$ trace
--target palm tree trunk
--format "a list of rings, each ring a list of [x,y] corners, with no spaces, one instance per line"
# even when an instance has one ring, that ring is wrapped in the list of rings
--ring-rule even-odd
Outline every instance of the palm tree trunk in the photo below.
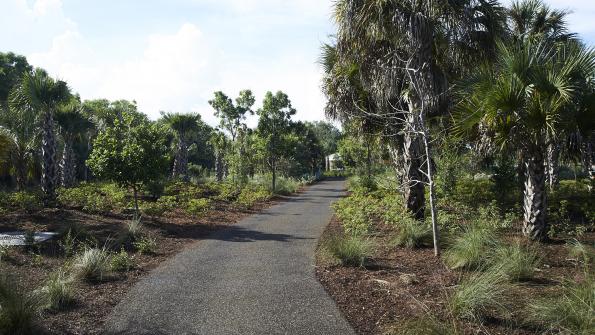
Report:
[[[74,186],[75,181],[75,160],[73,146],[73,142],[71,138],[66,138],[65,140],[62,158],[60,163],[61,173],[61,186],[66,188]]]
[[[19,148],[14,154],[14,161],[16,182],[17,190],[24,190],[27,178],[27,164],[24,152]]]
[[[185,181],[188,177],[188,147],[186,143],[183,139],[179,139],[175,158],[174,162],[173,173],[173,177],[176,178],[181,176]]]
[[[547,146],[546,172],[547,183],[550,189],[550,190],[554,190],[559,183],[559,165],[560,147],[559,143],[553,142]]]
[[[547,234],[547,223],[546,219],[547,215],[546,196],[546,181],[544,165],[544,160],[542,152],[538,149],[534,149],[534,152],[528,154],[525,164],[524,205],[524,217],[523,232],[525,236],[533,240],[542,240],[546,238]]]
[[[56,146],[54,130],[53,112],[49,110],[44,113],[42,129],[43,136],[42,137],[42,166],[41,187],[44,194],[44,201],[45,205],[51,204],[55,199],[56,177]]]
[[[405,202],[407,210],[414,215],[415,219],[423,220],[425,215],[425,188],[420,171],[421,167],[421,154],[419,138],[409,132],[406,132],[404,137],[403,164],[402,168],[403,184]]]

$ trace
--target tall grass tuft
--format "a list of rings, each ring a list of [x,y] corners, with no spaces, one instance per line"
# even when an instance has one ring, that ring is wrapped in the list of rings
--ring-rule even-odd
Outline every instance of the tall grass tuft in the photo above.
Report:
[[[326,249],[335,257],[339,260],[343,266],[353,266],[358,267],[364,265],[366,260],[371,254],[372,247],[370,242],[360,237],[352,236],[346,237],[340,236],[336,236],[326,241]]]
[[[45,308],[52,310],[60,310],[72,304],[75,300],[74,296],[73,281],[66,273],[64,270],[61,269],[50,275],[46,283],[41,289],[45,303]]]
[[[106,277],[109,272],[111,260],[111,257],[108,251],[104,248],[100,249],[96,248],[91,248],[83,251],[75,260],[73,266],[76,277],[89,281],[101,281]]]
[[[502,272],[495,270],[489,270],[476,273],[460,283],[452,295],[450,301],[450,306],[454,315],[464,319],[473,320],[483,320],[491,311],[498,310],[502,308],[503,295],[506,290],[503,284],[506,280],[505,276]]]
[[[568,248],[569,256],[573,259],[579,262],[583,263],[587,271],[590,266],[592,262],[595,257],[595,250],[591,247],[582,243],[575,239],[568,243]]]
[[[566,284],[561,295],[557,297],[553,297],[539,300],[529,306],[529,320],[540,325],[545,329],[563,334],[584,335],[591,335],[595,329],[595,281],[592,276],[588,276],[583,282],[574,282]]]
[[[535,248],[522,246],[519,242],[511,245],[500,245],[494,250],[493,265],[494,269],[500,271],[509,278],[510,281],[521,281],[528,280],[532,278],[539,264],[540,260],[539,254]]]
[[[0,334],[7,334],[22,335],[34,333],[36,317],[37,317],[40,304],[36,295],[25,292],[10,278],[4,275],[0,277]]]
[[[476,269],[485,266],[489,261],[489,251],[500,244],[497,234],[494,229],[479,225],[475,225],[465,228],[459,236],[455,238],[452,244],[445,252],[445,261],[448,266],[453,269],[465,268],[470,269]]]
[[[432,243],[432,228],[423,222],[420,222],[408,216],[407,218],[402,220],[399,225],[396,237],[392,242],[395,245],[413,249],[426,246]]]

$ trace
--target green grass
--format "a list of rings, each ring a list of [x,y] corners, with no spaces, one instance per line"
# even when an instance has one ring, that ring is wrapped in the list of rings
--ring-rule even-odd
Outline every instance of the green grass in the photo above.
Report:
[[[372,247],[371,243],[367,240],[360,237],[351,236],[347,237],[339,236],[335,236],[327,241],[325,246],[329,253],[339,260],[343,266],[353,266],[358,267],[364,265],[366,260],[371,255]]]
[[[540,256],[536,249],[532,247],[523,246],[519,243],[515,243],[510,245],[500,245],[494,250],[493,265],[494,269],[500,271],[511,281],[521,281],[528,280],[532,278],[540,261]]]
[[[457,329],[455,322],[450,323],[444,322],[431,315],[429,315],[408,320],[396,325],[386,332],[387,335],[462,335],[463,333]]]
[[[505,286],[503,285],[506,280],[505,276],[502,272],[494,270],[487,270],[487,271],[475,273],[468,278],[464,280],[457,286],[450,299],[450,307],[454,315],[460,318],[470,320],[482,320],[492,312],[501,309],[503,305],[504,294],[506,290]]]
[[[95,248],[90,248],[85,250],[79,255],[76,258],[73,265],[76,277],[82,279],[93,282],[96,281],[102,281],[109,273],[110,269],[111,257],[109,253],[105,248],[101,249]]]
[[[456,269],[464,268],[469,269],[475,269],[486,266],[489,262],[490,258],[490,250],[496,248],[500,243],[497,234],[493,229],[478,225],[474,225],[465,228],[461,234],[454,239],[450,246],[445,252],[444,259],[449,268]]]
[[[70,305],[74,302],[75,298],[73,286],[73,280],[68,276],[64,270],[60,269],[50,275],[45,284],[40,290],[43,296],[45,308],[51,310],[60,310]]]
[[[0,334],[22,335],[29,334],[34,334],[35,324],[40,305],[39,298],[35,295],[24,291],[10,278],[4,275],[0,277]]]
[[[414,248],[418,248],[432,244],[432,232],[431,227],[424,223],[408,217],[399,224],[397,234],[395,238],[392,242],[394,245],[413,249]]]

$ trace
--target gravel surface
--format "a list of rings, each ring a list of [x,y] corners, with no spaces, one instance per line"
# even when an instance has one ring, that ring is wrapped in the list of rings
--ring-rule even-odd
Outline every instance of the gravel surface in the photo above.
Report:
[[[307,188],[304,192],[226,229],[217,232],[174,257],[137,284],[114,310],[106,323],[105,334],[342,334],[355,334],[315,276],[315,251],[318,239],[331,218],[330,204],[344,195],[344,181],[326,181]]]

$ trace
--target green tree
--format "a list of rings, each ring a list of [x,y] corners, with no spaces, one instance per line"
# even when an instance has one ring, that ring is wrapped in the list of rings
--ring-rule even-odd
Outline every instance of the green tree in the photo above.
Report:
[[[494,147],[502,151],[520,155],[525,168],[524,197],[524,234],[529,238],[539,240],[546,238],[547,232],[546,181],[544,164],[548,140],[555,137],[569,128],[575,128],[577,123],[588,112],[593,119],[593,108],[576,108],[584,105],[584,95],[594,96],[595,88],[591,80],[595,75],[595,53],[575,43],[560,45],[550,43],[547,38],[522,39],[509,46],[500,44],[496,66],[483,68],[471,80],[463,92],[465,98],[459,106],[458,121],[458,128],[461,133],[471,130],[483,129],[493,142]]]
[[[123,187],[131,188],[133,192],[135,211],[139,214],[138,199],[138,192],[140,188],[162,177],[167,169],[168,161],[168,151],[165,142],[165,130],[157,124],[146,120],[140,121],[131,113],[123,112],[120,119],[114,120],[114,125],[103,130],[99,133],[93,144],[93,150],[87,163],[93,172],[99,177],[111,180]]]
[[[297,112],[292,106],[288,96],[284,93],[280,91],[275,94],[271,92],[267,92],[263,101],[263,106],[256,112],[259,117],[257,131],[259,136],[263,143],[266,164],[272,175],[272,187],[273,193],[276,189],[277,166],[280,158],[285,156],[287,152],[287,141],[286,136],[290,128],[291,122],[291,117]]]
[[[11,52],[5,53],[0,52],[0,107],[5,107],[10,92],[22,79],[25,74],[32,72],[32,68],[24,56],[17,55]]]
[[[172,174],[173,178],[181,177],[188,181],[188,160],[189,142],[193,133],[199,131],[199,123],[201,119],[199,114],[162,113],[163,121],[175,132],[176,146],[174,164]]]
[[[57,123],[64,142],[62,158],[59,165],[61,173],[61,187],[72,187],[76,181],[76,157],[74,147],[75,140],[89,130],[93,125],[89,119],[82,113],[82,105],[78,100],[74,99],[72,101],[59,107],[55,117]]]
[[[23,109],[32,108],[39,112],[41,117],[42,139],[42,172],[41,185],[44,196],[44,201],[47,205],[55,200],[56,176],[56,142],[54,121],[54,117],[59,105],[67,101],[71,96],[70,91],[66,83],[62,81],[52,79],[46,72],[40,69],[36,69],[32,74],[25,74],[20,84],[11,93],[10,99],[11,108]]]

